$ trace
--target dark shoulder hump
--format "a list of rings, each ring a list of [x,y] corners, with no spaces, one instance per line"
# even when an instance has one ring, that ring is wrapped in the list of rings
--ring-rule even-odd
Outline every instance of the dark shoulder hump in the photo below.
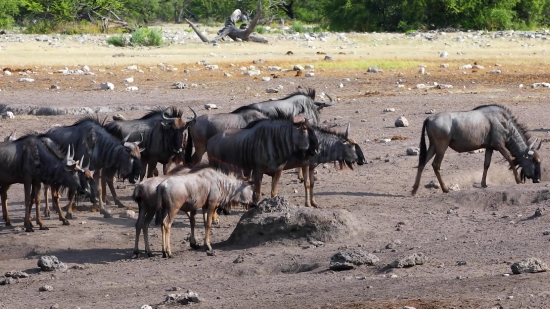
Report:
[[[142,120],[151,118],[163,113],[166,109],[166,107],[158,107],[149,111],[147,114],[140,118]],[[170,106],[169,109],[169,114],[166,115],[166,117],[173,118],[180,117],[183,115],[183,111],[179,109],[175,106]]]
[[[472,110],[478,110],[487,107],[495,107],[501,109],[515,125],[519,131],[524,137],[525,141],[529,141],[531,138],[531,134],[530,136],[529,130],[526,125],[519,122],[517,117],[513,115],[511,111],[506,107],[502,105],[498,104],[489,104],[487,105],[482,105],[475,108]]]

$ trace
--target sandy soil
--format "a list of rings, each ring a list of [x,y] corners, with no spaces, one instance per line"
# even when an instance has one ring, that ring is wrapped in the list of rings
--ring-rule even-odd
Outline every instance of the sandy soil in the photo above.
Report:
[[[404,305],[423,308],[550,308],[550,276],[546,273],[507,276],[512,263],[532,256],[550,263],[549,237],[542,234],[548,229],[549,219],[544,210],[547,204],[550,176],[545,169],[542,183],[517,185],[500,155],[494,155],[488,178],[489,189],[480,188],[484,154],[446,152],[441,173],[448,184],[458,184],[462,190],[446,194],[423,186],[436,179],[431,167],[425,170],[417,197],[409,196],[419,157],[405,155],[407,147],[418,146],[422,122],[428,110],[445,111],[469,110],[479,105],[497,103],[507,107],[540,138],[547,138],[548,89],[531,89],[532,82],[550,82],[544,55],[548,43],[537,42],[531,50],[521,49],[518,41],[499,47],[480,49],[461,42],[449,48],[444,42],[390,41],[373,45],[377,38],[390,35],[379,34],[369,37],[348,35],[358,46],[356,55],[338,55],[334,36],[326,44],[337,60],[328,65],[302,42],[275,41],[276,53],[270,45],[222,44],[220,49],[198,44],[192,45],[189,60],[184,45],[151,50],[159,54],[172,52],[179,55],[160,59],[149,57],[98,58],[93,53],[77,60],[69,57],[76,48],[57,49],[54,53],[65,62],[35,55],[28,59],[17,55],[24,43],[1,43],[8,47],[0,51],[3,67],[35,70],[35,83],[18,83],[19,75],[0,77],[0,104],[72,107],[193,106],[202,114],[229,111],[243,104],[279,97],[302,87],[311,87],[339,98],[335,106],[322,111],[323,124],[344,130],[349,121],[352,133],[371,162],[352,171],[320,167],[314,192],[321,207],[346,209],[354,214],[361,227],[359,236],[314,248],[305,242],[294,247],[271,243],[239,250],[224,244],[243,212],[238,210],[222,218],[221,226],[213,231],[213,245],[218,255],[209,258],[203,250],[191,250],[185,239],[189,232],[189,223],[183,215],[178,218],[173,230],[172,241],[175,259],[160,258],[160,229],[154,226],[150,234],[155,258],[132,259],[135,220],[122,218],[122,210],[113,208],[114,218],[106,219],[96,213],[83,211],[65,227],[54,217],[45,221],[50,230],[27,233],[20,230],[23,224],[22,186],[14,185],[9,192],[9,209],[15,229],[0,223],[0,274],[10,270],[25,270],[31,276],[15,284],[0,286],[0,308],[48,308],[56,303],[62,308],[137,308],[144,304],[160,304],[173,287],[197,292],[204,301],[194,307],[210,308],[399,308]],[[258,78],[244,76],[235,69],[263,57],[267,62],[255,66],[303,64],[312,64],[317,67],[314,78],[295,77],[295,72],[275,72],[279,77],[265,83]],[[69,125],[81,116],[38,116],[16,115],[16,120],[0,119],[0,135],[7,135],[15,129],[19,135],[35,130],[43,132],[55,124]],[[344,246],[374,252],[380,259],[379,265],[338,272],[328,270],[330,257]],[[279,192],[295,204],[303,205],[303,188],[291,170],[282,177]],[[424,265],[403,269],[386,269],[386,264],[414,252],[423,252],[428,259]],[[52,273],[39,272],[36,263],[40,255],[55,255],[69,266],[69,270]],[[89,64],[96,77],[48,74],[65,66]],[[393,60],[399,64],[378,74],[365,73],[364,64],[370,62],[390,65]],[[120,183],[118,191],[124,204],[135,209],[136,205],[130,198],[133,186]],[[120,80],[133,75],[140,91],[126,92]],[[414,84],[453,84],[453,89],[415,89]],[[143,109],[100,114],[100,118],[120,113],[130,118],[143,116]],[[207,71],[194,62],[204,59],[221,66],[219,71]],[[457,66],[476,61],[485,66],[487,70],[459,70]],[[172,72],[149,68],[160,61],[179,69]],[[116,91],[99,91],[98,82],[112,81]],[[394,128],[394,120],[405,115],[410,127]],[[171,89],[175,81],[198,85],[184,90]],[[497,63],[502,63],[503,74],[493,75],[485,73]],[[128,72],[123,67],[137,62],[145,73]],[[426,64],[431,75],[418,75],[417,62]],[[282,94],[266,94],[264,89],[283,85]],[[438,52],[446,48],[453,56],[447,61],[438,58]],[[221,110],[207,111],[201,107],[206,103],[218,104]],[[122,51],[95,46],[104,56]],[[548,156],[550,145],[544,143],[540,152],[544,161]],[[376,141],[394,136],[403,137],[385,145]],[[53,286],[53,292],[39,292],[39,287],[47,284]],[[387,243],[402,241],[396,249],[384,249]],[[536,208],[543,209],[543,217],[532,218]],[[263,192],[269,192],[270,178],[264,180]],[[439,69],[439,63],[451,63],[451,69]],[[244,263],[232,263],[239,254],[244,256]],[[296,57],[281,55],[287,50],[293,50]],[[231,57],[223,58],[224,50],[233,50]],[[132,49],[123,49],[124,54],[140,53]],[[48,90],[51,84],[59,85],[61,90]],[[368,49],[376,50],[376,56],[369,58]],[[403,54],[388,56],[393,50],[400,50]],[[468,51],[462,55],[454,56],[455,50]],[[199,222],[199,238],[205,234]],[[234,77],[224,77],[222,72],[230,72]],[[83,269],[72,269],[75,264],[83,265]],[[220,57],[206,57],[213,51]],[[270,76],[264,67],[261,76]],[[406,88],[395,87],[399,80]],[[384,113],[391,106],[396,112]]]

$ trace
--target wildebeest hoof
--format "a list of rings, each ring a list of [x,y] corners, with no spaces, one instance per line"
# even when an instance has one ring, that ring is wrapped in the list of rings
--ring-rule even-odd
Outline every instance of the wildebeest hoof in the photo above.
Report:
[[[120,208],[128,208],[126,206],[119,202],[120,203],[116,203],[119,209]]]
[[[63,223],[64,226],[69,226],[70,224],[70,222],[68,220],[64,220]]]
[[[49,230],[49,228],[45,226],[42,226],[38,229],[43,230]]]
[[[44,216],[46,218],[50,218],[50,213],[44,213],[43,217]]]
[[[212,221],[212,226],[219,226],[220,225],[219,221]]]
[[[152,252],[147,252],[148,257],[153,257],[154,256]]]
[[[190,247],[196,250],[196,249],[200,249],[201,246],[195,243],[190,243]]]
[[[99,213],[104,215],[104,218],[112,218],[112,215],[106,210],[104,209],[100,211],[101,212]]]
[[[214,250],[208,250],[206,251],[207,255],[208,256],[214,256],[216,255]]]
[[[34,232],[34,229],[31,227],[26,227],[25,230],[25,232]]]
[[[12,225],[11,221],[9,221],[4,224],[7,226],[12,226]]]
[[[78,217],[71,213],[68,213],[65,215],[66,219],[73,219],[73,220],[78,218]]]

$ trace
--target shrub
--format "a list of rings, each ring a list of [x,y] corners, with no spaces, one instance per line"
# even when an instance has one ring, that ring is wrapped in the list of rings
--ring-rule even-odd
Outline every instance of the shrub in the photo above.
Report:
[[[121,34],[118,35],[109,37],[106,41],[108,44],[120,47],[123,47],[127,45],[127,42],[125,37]]]
[[[297,21],[292,24],[292,30],[295,32],[303,33],[307,31],[306,30],[304,26],[301,22],[300,22]]]
[[[130,42],[133,46],[158,46],[162,45],[162,32],[156,29],[142,28],[138,28],[133,32],[131,37]]]
[[[259,34],[265,34],[267,31],[265,27],[260,25],[256,27],[255,26],[255,30],[254,28],[255,32],[257,32]]]

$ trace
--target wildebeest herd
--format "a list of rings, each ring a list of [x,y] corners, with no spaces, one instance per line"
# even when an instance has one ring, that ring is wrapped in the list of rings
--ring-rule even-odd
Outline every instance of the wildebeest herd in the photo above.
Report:
[[[271,197],[277,196],[277,185],[284,170],[298,168],[305,190],[305,206],[319,206],[313,194],[315,168],[320,164],[334,162],[341,168],[366,164],[366,159],[358,143],[351,136],[349,123],[344,133],[319,126],[320,110],[333,104],[331,97],[329,103],[315,101],[315,89],[296,92],[284,98],[242,106],[231,112],[198,116],[191,108],[194,117],[186,118],[183,111],[175,107],[163,108],[151,111],[140,119],[115,121],[107,123],[95,117],[85,117],[70,126],[55,127],[44,133],[28,135],[15,139],[13,134],[0,144],[0,194],[5,225],[11,225],[7,204],[7,191],[13,183],[24,183],[25,209],[24,228],[28,231],[34,231],[30,220],[32,205],[36,204],[36,222],[41,229],[47,229],[42,222],[39,208],[41,187],[43,183],[46,205],[44,216],[50,216],[47,192],[51,188],[52,201],[64,226],[73,216],[75,200],[88,197],[96,210],[110,218],[110,213],[103,204],[108,202],[105,189],[108,185],[117,207],[125,207],[118,199],[113,182],[115,177],[136,184],[132,198],[138,204],[139,214],[136,224],[135,255],[139,256],[139,236],[143,230],[146,254],[152,255],[148,238],[148,227],[153,218],[162,231],[162,251],[164,257],[171,257],[170,238],[171,226],[178,211],[184,211],[189,218],[191,227],[190,245],[194,248],[198,247],[194,232],[196,211],[201,208],[206,231],[205,245],[211,254],[210,231],[218,213],[228,213],[235,204],[253,208],[261,199],[261,184],[264,173],[272,177]],[[418,170],[412,193],[417,194],[423,169],[429,160],[435,156],[432,165],[443,192],[450,191],[440,176],[440,166],[447,147],[459,152],[486,148],[482,186],[486,188],[486,178],[493,150],[499,151],[509,163],[518,184],[529,177],[535,183],[541,180],[541,158],[535,149],[525,126],[521,125],[508,109],[499,105],[485,105],[468,112],[442,113],[430,116],[424,121],[422,129]],[[64,217],[59,204],[59,193],[68,188],[68,207]],[[159,176],[156,167],[157,163],[164,164],[163,175]],[[425,135],[429,138],[429,147],[426,146]],[[176,163],[176,167],[169,171],[171,163]]]

